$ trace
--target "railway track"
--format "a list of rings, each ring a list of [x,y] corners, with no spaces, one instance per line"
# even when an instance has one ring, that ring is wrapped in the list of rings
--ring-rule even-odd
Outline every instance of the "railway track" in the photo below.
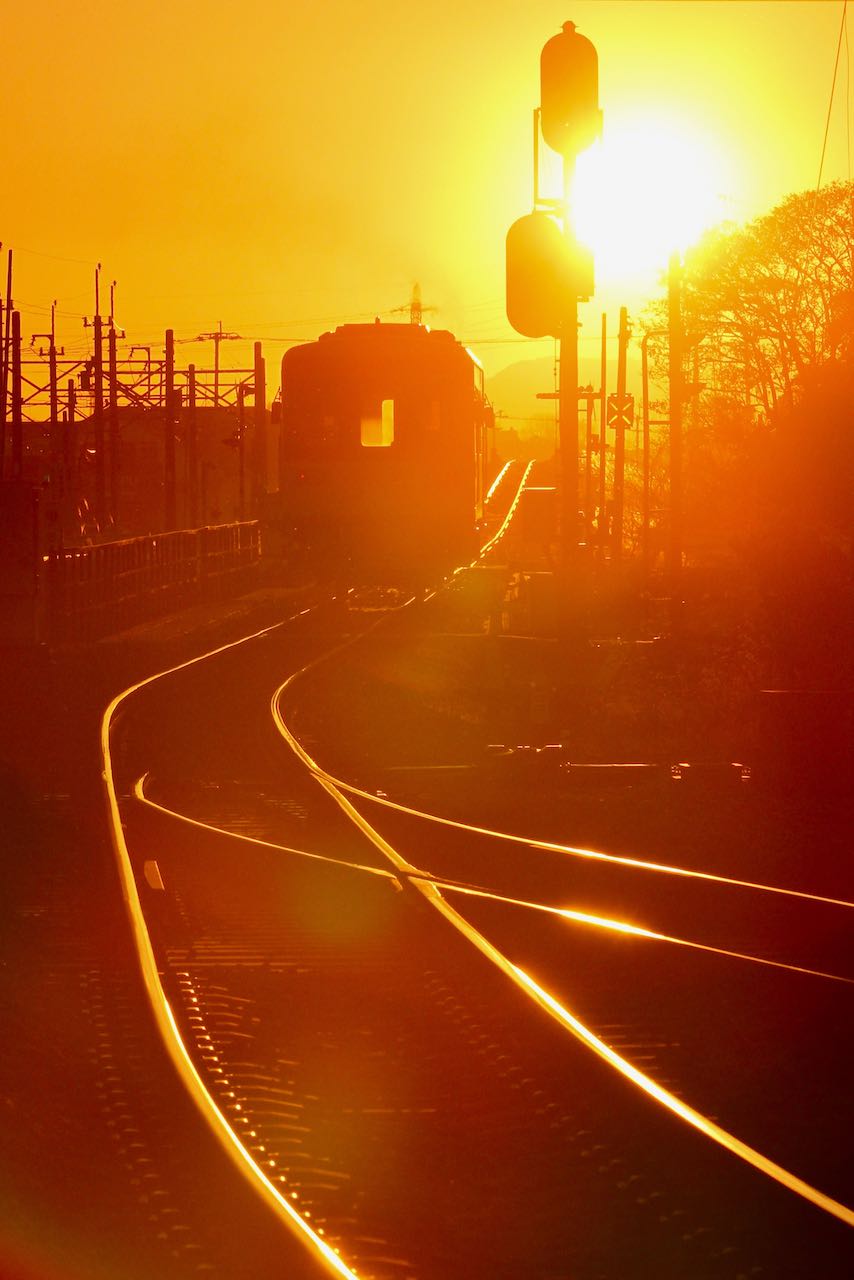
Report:
[[[832,948],[821,971],[813,963],[816,928],[848,915],[850,904],[514,836],[455,823],[366,791],[325,769],[293,723],[306,681],[378,623],[368,615],[348,615],[349,636],[319,634],[310,612],[125,692],[105,715],[104,751],[119,861],[152,1005],[179,1069],[209,1123],[279,1216],[302,1238],[321,1270],[357,1276],[702,1276],[847,1274],[852,1212],[832,1191],[847,1185],[842,1156],[829,1158],[824,1146],[833,1116],[810,1147],[804,1125],[755,1123],[730,1098],[751,1045],[726,1045],[745,1015],[770,1000],[779,1018],[761,1032],[785,1037],[787,1001],[820,1007],[826,1026],[843,1026],[853,992]],[[739,947],[721,945],[715,923],[733,899],[784,905],[789,925],[804,911],[818,916],[779,957],[748,943],[755,907],[741,912]],[[679,912],[705,922],[702,936],[672,927]],[[690,1070],[710,1044],[717,1047],[717,1070]],[[751,988],[726,1020],[719,995]],[[626,916],[625,903],[649,914],[644,925]],[[753,1052],[776,1055],[780,1039]],[[228,774],[240,760],[241,786]]]

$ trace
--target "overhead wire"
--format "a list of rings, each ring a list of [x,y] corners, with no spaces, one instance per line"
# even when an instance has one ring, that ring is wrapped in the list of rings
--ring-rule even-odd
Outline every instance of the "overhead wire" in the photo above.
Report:
[[[843,9],[838,38],[827,113],[816,189],[816,196],[820,188],[826,155],[828,138],[840,56],[844,34],[846,30],[847,0],[843,0]]]
[[[847,180],[851,182],[851,132],[850,128],[851,120],[850,100],[851,86],[851,76],[850,53],[847,23],[847,12],[843,11],[843,23],[845,38],[846,62],[846,142]]]
[[[7,245],[5,247],[11,249],[16,253],[23,253],[23,254],[86,266],[94,269],[97,264],[94,260],[86,260],[34,250],[17,245]]]

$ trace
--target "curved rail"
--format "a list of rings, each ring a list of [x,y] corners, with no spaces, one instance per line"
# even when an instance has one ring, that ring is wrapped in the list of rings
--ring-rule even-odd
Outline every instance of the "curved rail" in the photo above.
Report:
[[[218,836],[285,854],[317,861],[396,881],[416,880],[451,893],[458,893],[530,911],[539,911],[570,922],[651,941],[667,943],[727,958],[854,986],[854,978],[720,947],[652,930],[629,922],[600,916],[573,908],[513,897],[493,891],[483,886],[432,875],[423,870],[404,872],[402,868],[396,874],[387,870],[297,848],[271,840],[253,836],[195,818],[152,799],[144,789],[150,775],[145,774],[134,783],[133,796],[142,804],[174,820]]]
[[[338,789],[357,798],[415,818],[475,834],[528,847],[650,872],[722,884],[738,888],[785,896],[854,910],[854,902],[792,889],[787,887],[743,880],[693,869],[542,840],[474,825],[425,811],[420,811],[358,787],[336,777],[332,779]]]
[[[349,1267],[274,1184],[238,1137],[205,1085],[184,1042],[160,979],[137,888],[121,817],[111,747],[111,734],[117,712],[135,693],[161,679],[274,632],[313,611],[312,607],[300,611],[283,620],[169,667],[134,683],[114,697],[102,715],[100,738],[103,782],[111,835],[125,907],[137,953],[144,988],[161,1037],[180,1078],[210,1129],[241,1175],[249,1178],[275,1214],[331,1275],[358,1280],[357,1273]],[[436,589],[441,590],[486,555],[508,529],[533,463],[528,465],[520,482],[510,508],[496,535],[485,544],[471,563],[456,570]],[[410,606],[416,599],[412,597],[382,616],[365,631],[323,654],[324,661],[356,642],[385,621],[388,616]],[[382,868],[359,867],[355,869],[388,877]],[[145,798],[140,781],[134,788],[137,798]],[[291,853],[312,857],[307,851],[291,849]]]
[[[286,723],[280,705],[282,697],[299,680],[324,660],[324,656],[308,664],[282,682],[271,698],[271,712],[278,731],[301,762],[345,814],[388,860],[461,935],[515,984],[584,1045],[655,1101],[699,1132],[789,1190],[850,1226],[854,1226],[854,1210],[821,1191],[720,1126],[709,1117],[687,1104],[632,1064],[598,1036],[549,992],[540,986],[445,900],[438,883],[423,875],[368,822],[335,779],[312,757]]]
[[[348,1280],[358,1280],[358,1276],[321,1237],[274,1184],[241,1141],[205,1085],[184,1042],[160,979],[138,892],[120,814],[111,749],[111,730],[116,712],[135,692],[167,676],[191,667],[216,655],[276,631],[294,621],[300,614],[295,614],[281,622],[192,658],[137,682],[115,696],[104,712],[101,724],[102,777],[110,820],[111,836],[125,904],[138,957],[145,990],[161,1037],[179,1076],[212,1132],[241,1175],[247,1177],[279,1219],[330,1274]]]

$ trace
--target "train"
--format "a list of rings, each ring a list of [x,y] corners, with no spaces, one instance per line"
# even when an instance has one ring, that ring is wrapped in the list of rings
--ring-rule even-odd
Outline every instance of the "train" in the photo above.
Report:
[[[486,442],[491,410],[484,392],[483,371],[475,357],[449,332],[418,324],[377,322],[343,325],[313,341],[290,349],[283,356],[280,410],[280,497],[287,535],[318,572],[348,573],[352,580],[387,582],[422,580],[472,557],[483,518]]]

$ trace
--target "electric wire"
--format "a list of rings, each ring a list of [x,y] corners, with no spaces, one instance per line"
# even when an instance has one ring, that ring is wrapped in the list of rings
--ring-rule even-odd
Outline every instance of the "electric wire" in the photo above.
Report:
[[[837,45],[828,106],[816,189],[816,196],[820,190],[826,153],[838,69],[843,37],[846,28],[847,0],[843,0],[843,8]]]

